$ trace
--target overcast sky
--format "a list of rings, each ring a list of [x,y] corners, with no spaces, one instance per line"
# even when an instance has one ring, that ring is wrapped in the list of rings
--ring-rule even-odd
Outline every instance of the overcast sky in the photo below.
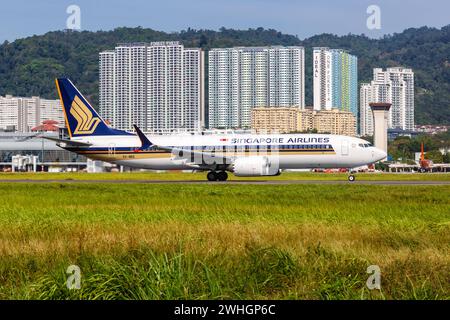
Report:
[[[160,0],[156,1],[142,0],[34,0],[2,0],[0,20],[0,42],[66,28],[66,21],[69,15],[65,11],[70,4],[78,5],[81,10],[81,30],[109,30],[123,26],[133,27],[140,26],[168,32],[190,28],[216,30],[223,26],[227,28],[243,29],[260,27],[271,28],[303,38],[322,33],[334,33],[340,35],[351,33],[362,34],[377,38],[385,34],[402,31],[407,28],[425,26],[441,27],[450,23],[450,0],[338,0],[315,0],[311,1],[295,0]],[[377,5],[381,12],[381,29],[368,30],[366,22],[369,15],[366,11],[369,5]]]

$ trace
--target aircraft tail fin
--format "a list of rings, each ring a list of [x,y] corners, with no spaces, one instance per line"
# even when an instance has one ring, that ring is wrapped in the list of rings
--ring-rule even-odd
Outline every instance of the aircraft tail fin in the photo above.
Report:
[[[108,126],[104,120],[100,116],[68,78],[59,78],[55,80],[57,89],[65,117],[66,125],[68,129],[70,137],[95,135],[99,136],[108,135],[133,135],[125,131],[114,129]]]

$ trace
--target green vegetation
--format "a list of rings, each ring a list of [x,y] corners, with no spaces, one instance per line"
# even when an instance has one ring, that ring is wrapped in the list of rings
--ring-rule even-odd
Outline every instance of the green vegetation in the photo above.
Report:
[[[449,186],[308,185],[240,185],[132,184],[0,183],[0,299],[177,299],[181,298],[194,299],[274,299],[449,299],[450,237]],[[65,287],[67,267],[73,264],[80,266],[82,274],[81,290],[69,290]],[[381,267],[381,291],[366,289],[367,267],[374,264]]]
[[[414,162],[414,154],[417,152],[421,152],[421,143],[425,144],[424,145],[425,158],[432,160],[436,163],[450,163],[450,153],[448,152],[443,155],[440,151],[441,148],[448,150],[450,149],[450,131],[435,135],[429,135],[423,134],[413,138],[405,136],[399,136],[394,140],[389,142],[388,149],[388,154],[392,156],[394,160],[400,160],[403,162]]]
[[[358,56],[358,74],[361,82],[371,81],[374,67],[387,67],[400,66],[413,68],[415,74],[416,124],[450,124],[450,64],[448,52],[450,51],[450,24],[440,29],[426,27],[409,29],[380,39],[371,39],[363,35],[338,36],[330,34],[322,34],[302,40],[295,36],[283,34],[272,29],[266,30],[262,28],[243,30],[237,30],[222,28],[218,31],[189,29],[181,32],[167,33],[141,28],[118,28],[112,31],[87,32],[59,31],[17,40],[11,43],[4,42],[0,47],[0,95],[11,94],[24,96],[39,95],[49,98],[57,98],[54,86],[54,78],[64,75],[70,76],[93,104],[98,106],[98,53],[103,50],[113,49],[116,44],[122,42],[143,42],[177,40],[189,47],[201,47],[205,49],[218,47],[276,45],[303,45],[306,50],[306,105],[312,105],[312,47],[317,46],[326,46],[345,49]]]

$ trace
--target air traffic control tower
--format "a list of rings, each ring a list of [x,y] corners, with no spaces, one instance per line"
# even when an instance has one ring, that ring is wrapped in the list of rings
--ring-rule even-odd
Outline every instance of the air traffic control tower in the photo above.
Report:
[[[387,143],[388,117],[388,113],[392,103],[368,103],[373,113],[374,125],[374,146],[386,152],[387,155]],[[385,162],[386,159],[380,160]]]

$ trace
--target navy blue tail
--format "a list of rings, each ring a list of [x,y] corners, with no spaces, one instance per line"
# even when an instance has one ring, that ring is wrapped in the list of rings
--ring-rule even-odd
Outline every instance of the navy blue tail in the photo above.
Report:
[[[63,109],[68,130],[70,137],[96,135],[96,136],[115,135],[134,135],[131,133],[111,128],[105,122],[92,107],[78,90],[68,78],[60,78],[56,80],[56,85]]]

